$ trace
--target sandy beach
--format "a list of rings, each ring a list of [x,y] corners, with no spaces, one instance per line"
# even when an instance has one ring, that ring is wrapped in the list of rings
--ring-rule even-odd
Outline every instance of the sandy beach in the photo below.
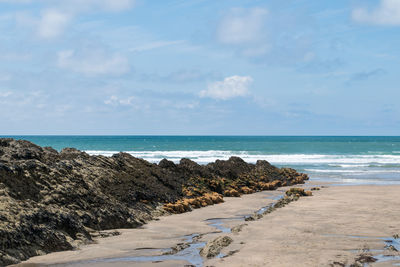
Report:
[[[16,266],[39,266],[43,265],[72,266],[84,265],[89,266],[180,266],[188,265],[203,266],[345,266],[353,264],[360,255],[371,255],[378,260],[369,266],[392,266],[400,263],[400,253],[395,251],[399,243],[393,236],[400,233],[400,201],[398,197],[400,186],[373,186],[369,185],[349,186],[334,186],[326,185],[310,197],[303,197],[255,221],[244,221],[243,218],[272,203],[288,189],[283,187],[275,191],[266,191],[244,196],[240,198],[225,198],[225,203],[207,207],[182,214],[162,217],[157,221],[152,221],[140,229],[119,230],[122,235],[98,239],[96,244],[86,245],[75,251],[58,252],[32,258]],[[229,236],[234,240],[230,245],[222,249],[217,257],[209,259],[199,256],[198,251],[205,243],[219,236]],[[244,224],[240,232],[231,233],[232,227]],[[186,243],[190,248],[179,248],[174,252],[169,248],[182,246]],[[302,186],[308,188],[315,184],[309,183]]]

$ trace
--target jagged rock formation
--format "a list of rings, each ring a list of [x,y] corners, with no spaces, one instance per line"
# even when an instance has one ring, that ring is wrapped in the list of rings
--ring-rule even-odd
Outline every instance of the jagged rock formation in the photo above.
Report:
[[[226,161],[218,161],[205,165],[200,165],[188,159],[182,159],[179,164],[163,159],[159,164],[153,164],[125,153],[119,153],[110,157],[92,156],[72,148],[67,148],[59,152],[49,147],[40,147],[27,141],[0,138],[0,265],[13,264],[30,257],[56,251],[72,249],[82,243],[90,242],[93,236],[98,236],[98,230],[136,227],[166,212],[181,212],[223,201],[222,196],[240,196],[240,194],[275,188],[281,185],[289,185],[302,182],[309,178],[304,174],[300,174],[291,169],[279,169],[264,161],[259,161],[255,164],[248,164],[239,158],[233,157]]]

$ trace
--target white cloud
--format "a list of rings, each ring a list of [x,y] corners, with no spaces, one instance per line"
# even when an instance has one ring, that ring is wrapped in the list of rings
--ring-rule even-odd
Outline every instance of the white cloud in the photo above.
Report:
[[[353,10],[352,15],[353,20],[360,23],[364,23],[380,25],[400,25],[400,0],[381,0],[379,6],[373,10],[370,11],[365,8],[357,8]]]
[[[286,10],[277,10],[273,13],[266,9],[261,7],[253,8],[237,8],[231,9],[226,15],[221,18],[216,30],[216,41],[221,44],[225,45],[237,54],[249,60],[253,63],[264,64],[293,65],[311,59],[306,54],[313,51],[312,41],[314,32],[307,19],[304,14],[292,14]]]
[[[4,92],[0,92],[0,98],[5,98],[13,94],[12,93],[11,91],[6,91]]]
[[[118,106],[118,105],[125,106],[129,106],[133,105],[133,101],[135,100],[135,97],[131,96],[127,98],[121,99],[118,97],[114,95],[113,95],[108,99],[103,102],[107,105]]]
[[[218,27],[217,32],[217,38],[221,43],[228,44],[243,44],[250,43],[258,41],[263,38],[263,32],[264,22],[268,13],[266,9],[261,8],[243,9],[236,8],[231,10],[231,12],[223,18]]]
[[[106,12],[120,12],[125,11],[133,7],[135,3],[135,0],[70,0],[66,1],[40,1],[45,3],[46,8],[42,9],[39,17],[34,16],[28,12],[19,12],[16,17],[18,23],[27,27],[34,27],[39,37],[47,39],[54,38],[62,34],[70,22],[76,17],[85,13]],[[33,1],[25,0],[19,0],[18,3],[30,3]],[[0,2],[10,2],[9,0],[0,0]]]
[[[48,97],[49,96],[41,91],[30,91],[26,92],[14,93],[10,91],[6,91],[4,92],[0,92],[0,102],[0,106],[15,107],[25,106],[25,107],[29,105],[36,108],[44,106],[46,101]]]
[[[209,85],[207,89],[200,92],[200,97],[208,97],[216,99],[225,100],[236,97],[243,96],[247,95],[249,92],[249,88],[253,80],[250,76],[230,76],[232,77],[227,77],[222,81],[218,81],[213,83]]]
[[[65,69],[91,76],[96,75],[103,75],[107,74],[114,75],[120,75],[128,72],[130,68],[128,60],[124,57],[117,53],[110,56],[106,54],[103,50],[96,49],[88,50],[77,52],[74,50],[65,50],[58,53],[58,66]]]
[[[38,23],[38,35],[43,38],[53,38],[58,36],[62,33],[69,22],[71,18],[70,16],[57,10],[53,9],[50,9],[43,11],[40,19]]]

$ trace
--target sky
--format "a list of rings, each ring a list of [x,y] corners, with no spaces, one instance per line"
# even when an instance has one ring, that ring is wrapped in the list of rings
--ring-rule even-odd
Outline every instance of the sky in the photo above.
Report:
[[[0,0],[0,135],[202,135],[399,135],[400,129],[400,0],[187,0]]]

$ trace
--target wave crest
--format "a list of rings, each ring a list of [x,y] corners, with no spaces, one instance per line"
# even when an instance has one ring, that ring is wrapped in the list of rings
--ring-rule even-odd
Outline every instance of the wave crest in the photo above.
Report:
[[[345,168],[360,167],[366,167],[372,165],[400,164],[400,155],[384,155],[380,154],[368,155],[340,155],[318,154],[273,154],[251,153],[244,151],[230,151],[218,150],[196,151],[183,151],[180,150],[176,151],[123,151],[130,154],[133,155],[132,156],[145,159],[151,162],[158,162],[164,158],[177,162],[182,158],[188,158],[199,163],[206,163],[213,162],[218,159],[221,160],[226,160],[232,156],[236,156],[240,157],[247,162],[254,163],[258,160],[266,160],[273,164],[305,165],[322,164],[328,164],[331,166],[337,165],[336,166]],[[106,151],[88,150],[87,153],[91,155],[98,155],[111,156],[119,151]]]

